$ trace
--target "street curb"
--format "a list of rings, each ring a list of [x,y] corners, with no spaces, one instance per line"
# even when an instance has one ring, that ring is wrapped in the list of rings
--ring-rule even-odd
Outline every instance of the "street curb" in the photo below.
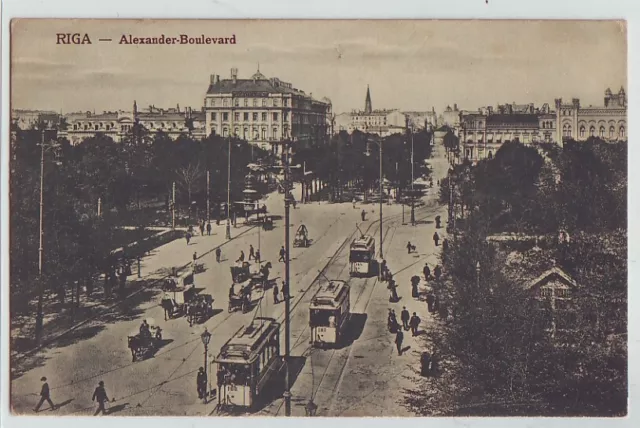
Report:
[[[67,334],[107,313],[122,303],[127,299],[141,292],[146,289],[150,288],[171,275],[166,275],[157,279],[156,279],[132,292],[93,316],[84,320],[51,338],[42,344],[24,353],[18,354],[15,355],[15,359],[18,359],[31,356],[41,350],[47,347]],[[244,235],[253,229],[259,226],[254,226],[248,228],[230,239],[206,252],[198,258],[211,253],[213,251]],[[178,272],[191,265],[191,261],[177,268]]]

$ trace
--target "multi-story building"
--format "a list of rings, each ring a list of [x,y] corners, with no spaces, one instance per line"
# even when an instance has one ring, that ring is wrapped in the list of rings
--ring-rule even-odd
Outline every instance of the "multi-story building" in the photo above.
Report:
[[[440,120],[438,120],[439,125],[443,126],[447,126],[456,130],[460,124],[460,115],[461,111],[458,110],[457,104],[454,104],[454,107],[448,106],[447,107],[442,114]]]
[[[556,109],[555,119],[558,124],[556,137],[557,141],[572,139],[579,141],[584,141],[591,137],[598,137],[607,141],[627,141],[627,100],[625,90],[621,87],[618,93],[614,95],[608,87],[605,92],[604,106],[596,107],[592,106],[586,107],[580,105],[580,99],[573,98],[571,103],[564,103],[561,98],[555,99]]]
[[[150,136],[162,133],[175,140],[181,135],[189,136],[195,139],[203,139],[205,135],[205,118],[204,111],[196,111],[189,107],[181,111],[180,107],[164,109],[150,106],[146,109],[138,110],[135,100],[132,111],[107,111],[98,114],[87,112],[70,113],[65,116],[67,123],[67,130],[60,135],[67,137],[72,144],[77,144],[86,138],[95,136],[97,133],[111,137],[115,142],[120,142],[130,134],[136,121],[141,125]]]
[[[365,106],[364,110],[354,110],[349,113],[343,113],[335,116],[335,132],[344,131],[351,133],[357,130],[367,133],[376,134],[380,136],[387,136],[393,134],[406,132],[407,116],[403,113],[396,109],[373,110],[372,105],[369,87],[367,85],[367,91],[365,99]]]
[[[463,147],[463,157],[475,161],[492,157],[504,142],[517,140],[525,144],[537,142],[550,142],[554,140],[556,125],[555,114],[550,110],[549,105],[545,104],[539,109],[530,104],[519,106],[514,104],[508,105],[500,105],[495,109],[491,107],[483,107],[472,113],[461,113],[459,137]]]
[[[60,119],[60,114],[53,111],[20,109],[11,109],[11,119],[12,125],[16,126],[20,129],[25,130],[31,129],[42,123],[48,127],[58,126]]]
[[[293,140],[295,145],[312,145],[325,142],[331,126],[332,105],[330,99],[315,100],[313,96],[293,87],[291,83],[284,82],[277,78],[266,78],[259,70],[248,79],[238,79],[238,68],[232,68],[230,78],[221,80],[219,75],[211,75],[210,82],[204,101],[204,110],[206,114],[206,134],[238,137],[276,153],[281,153],[284,140]]]
[[[430,130],[437,128],[438,124],[438,120],[437,115],[433,106],[431,111],[406,111],[402,112],[409,120],[409,125],[415,130],[421,130],[425,129]]]

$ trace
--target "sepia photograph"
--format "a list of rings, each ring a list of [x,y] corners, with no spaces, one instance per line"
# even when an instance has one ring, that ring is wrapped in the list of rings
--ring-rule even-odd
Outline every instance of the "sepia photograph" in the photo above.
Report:
[[[303,20],[25,19],[11,20],[8,215],[8,283],[2,286],[9,309],[9,354],[10,410],[16,416],[481,417],[624,417],[628,415],[627,120],[627,22],[608,20]]]

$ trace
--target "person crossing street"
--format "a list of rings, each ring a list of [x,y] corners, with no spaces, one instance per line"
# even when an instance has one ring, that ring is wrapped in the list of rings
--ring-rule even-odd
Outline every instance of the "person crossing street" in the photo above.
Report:
[[[279,257],[278,261],[281,262],[286,262],[286,252],[284,246],[282,246],[279,252]]]
[[[216,262],[220,263],[221,259],[221,250],[219,246],[215,251],[216,258]]]
[[[40,408],[45,401],[50,405],[50,411],[56,410],[56,406],[52,401],[50,397],[50,389],[46,377],[42,377],[41,380],[43,383],[41,389],[40,396],[40,400],[34,409],[34,413],[38,413]]]
[[[208,222],[206,228],[208,237],[209,235],[210,237],[211,233],[212,227],[210,222]]]
[[[400,357],[402,354],[402,347],[404,335],[403,334],[402,329],[399,328],[398,330],[397,328],[395,342],[398,354]]]
[[[438,231],[434,232],[433,239],[434,242],[436,247],[440,244],[439,243],[440,238],[437,232]]]
[[[251,244],[250,246],[248,260],[252,260],[253,258],[255,261],[255,251],[253,246]]]
[[[403,307],[403,309],[401,312],[401,320],[405,331],[409,330],[409,326],[410,314],[406,307]]]
[[[409,322],[409,326],[411,330],[413,338],[414,337],[418,335],[418,330],[421,320],[417,315],[416,312],[414,312]]]
[[[197,383],[197,390],[199,399],[205,399],[206,401],[207,393],[207,376],[205,372],[203,367],[200,367],[198,372],[196,381]]]
[[[98,403],[98,407],[94,415],[95,416],[101,413],[107,415],[107,409],[109,400],[104,386],[104,382],[100,381],[98,386],[95,390],[93,395],[92,400]]]

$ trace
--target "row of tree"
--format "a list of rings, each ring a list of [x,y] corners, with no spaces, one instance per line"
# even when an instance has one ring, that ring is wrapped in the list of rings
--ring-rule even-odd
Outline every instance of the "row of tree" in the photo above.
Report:
[[[405,404],[419,413],[452,415],[619,416],[627,412],[627,324],[626,145],[592,140],[585,143],[568,142],[563,148],[548,146],[539,150],[513,142],[504,144],[493,159],[460,165],[450,172],[458,217],[465,215],[446,252],[440,256],[447,279],[433,285],[442,302],[442,321],[430,331],[428,340],[440,363],[439,376],[428,380],[408,394]],[[522,279],[535,277],[543,266],[552,267],[553,260],[579,284],[571,290],[571,300],[552,308],[549,301],[537,299]],[[559,230],[568,231],[569,241],[553,238],[543,242],[493,244],[486,236],[499,232],[524,232],[557,237]],[[441,189],[442,202],[449,202],[449,182],[445,179]],[[552,321],[559,330],[555,336],[547,329]],[[561,334],[567,325],[571,334]]]

